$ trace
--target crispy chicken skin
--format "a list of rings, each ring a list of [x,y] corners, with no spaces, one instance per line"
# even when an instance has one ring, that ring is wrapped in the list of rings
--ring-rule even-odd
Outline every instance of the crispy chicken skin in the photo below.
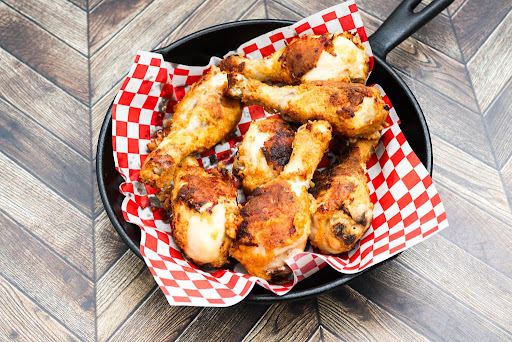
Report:
[[[177,169],[170,201],[166,201],[165,206],[168,210],[169,204],[173,217],[173,227],[172,234],[175,241],[189,259],[198,265],[208,265],[214,267],[222,267],[227,261],[228,253],[236,232],[236,227],[240,224],[241,220],[237,198],[237,188],[236,183],[225,169],[212,174],[206,173],[203,168],[199,166],[195,158],[189,156],[184,159]]]
[[[225,71],[238,72],[249,78],[261,81],[273,81],[284,82],[288,84],[297,84],[319,80],[326,80],[365,83],[368,75],[369,65],[369,59],[359,38],[347,32],[339,34],[305,35],[294,39],[285,47],[261,60],[253,60],[237,55],[229,56],[221,62],[220,68]]]
[[[276,178],[282,171],[284,167],[289,161],[292,151],[292,145],[295,133],[291,125],[279,118],[269,118],[252,123],[245,135],[234,161],[233,168],[235,174],[242,178],[242,184],[245,192],[249,194],[258,187]]]
[[[250,274],[268,280],[279,278],[291,272],[284,260],[304,250],[310,232],[311,216],[311,197],[307,192],[314,172],[328,146],[331,136],[331,125],[325,121],[307,122],[297,130],[293,143],[293,151],[288,164],[284,168],[283,172],[276,178],[256,189],[241,211],[243,220],[238,228],[236,240],[233,246],[232,256],[242,264]]]
[[[175,107],[175,112],[171,120],[171,124],[168,134],[162,139],[157,148],[152,151],[144,162],[140,174],[141,180],[152,187],[159,188],[170,186],[173,179],[175,168],[184,157],[195,152],[200,152],[212,147],[227,136],[236,126],[240,120],[242,112],[242,106],[240,101],[222,96],[227,84],[226,74],[221,72],[217,67],[212,66],[211,70],[196,83],[192,87]]]
[[[247,105],[261,105],[269,112],[281,113],[284,117],[303,124],[309,120],[327,120],[333,127],[333,132],[338,135],[348,137],[369,137],[382,128],[383,123],[389,112],[389,107],[383,100],[378,89],[359,84],[328,81],[320,81],[293,86],[286,86],[280,87],[268,85],[259,81],[245,78],[242,74],[229,73],[226,94],[239,99]]]
[[[312,220],[310,238],[311,244],[319,249],[323,254],[337,254],[352,250],[356,244],[370,227],[373,217],[373,205],[370,199],[365,173],[366,163],[370,156],[371,152],[378,142],[378,139],[367,140],[363,139],[357,139],[351,142],[348,152],[341,159],[340,163],[329,168],[313,180],[315,186],[308,191],[316,198],[317,210],[313,215]]]

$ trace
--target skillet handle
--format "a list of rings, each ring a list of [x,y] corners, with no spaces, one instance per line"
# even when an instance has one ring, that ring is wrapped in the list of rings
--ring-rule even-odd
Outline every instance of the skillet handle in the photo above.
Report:
[[[383,60],[385,60],[388,53],[395,47],[423,26],[450,5],[455,0],[434,0],[424,9],[416,13],[413,12],[414,9],[422,0],[404,0],[398,6],[374,33],[369,38],[372,52]]]

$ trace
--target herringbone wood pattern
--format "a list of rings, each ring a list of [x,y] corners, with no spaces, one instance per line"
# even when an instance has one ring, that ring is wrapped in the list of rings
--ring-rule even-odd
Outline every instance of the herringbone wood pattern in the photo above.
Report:
[[[427,117],[434,144],[434,179],[445,205],[451,225],[449,229],[334,292],[304,301],[270,305],[240,305],[223,309],[168,306],[146,266],[121,242],[103,210],[93,175],[97,138],[102,120],[138,49],[150,50],[168,44],[194,31],[223,22],[255,18],[280,18],[296,20],[335,4],[337,0],[307,1],[291,0],[242,2],[234,0],[180,1],[158,0],[0,0],[0,162],[3,171],[0,187],[0,340],[156,341],[171,340],[350,340],[434,340],[495,341],[512,339],[512,124],[512,68],[508,65],[512,55],[512,0],[491,4],[476,0],[456,0],[448,9],[390,53],[388,59],[412,89]],[[358,0],[368,32],[374,32],[400,0]]]

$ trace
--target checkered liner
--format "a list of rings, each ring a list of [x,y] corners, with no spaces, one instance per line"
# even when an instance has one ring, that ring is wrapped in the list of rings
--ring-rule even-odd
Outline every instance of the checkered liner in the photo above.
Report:
[[[210,273],[201,270],[186,260],[171,237],[171,227],[167,215],[154,195],[157,191],[138,181],[141,165],[149,152],[147,148],[151,134],[162,126],[163,120],[172,116],[173,105],[181,100],[189,86],[198,80],[211,66],[220,62],[219,58],[212,58],[209,65],[202,67],[192,67],[165,62],[160,54],[139,52],[129,73],[114,101],[112,121],[113,149],[116,168],[126,181],[120,185],[120,191],[126,196],[122,204],[124,219],[141,227],[141,253],[152,274],[171,305],[215,306],[228,306],[236,304],[245,297],[256,283],[279,295],[285,294],[299,281],[313,274],[328,264],[342,273],[355,273],[382,261],[412,246],[448,226],[445,211],[430,176],[410,147],[399,127],[399,119],[384,91],[378,86],[386,102],[391,108],[387,121],[391,125],[384,130],[382,139],[368,163],[368,183],[374,208],[374,217],[372,225],[355,250],[340,256],[326,256],[309,251],[298,254],[287,261],[293,272],[287,283],[271,284],[261,279],[247,274],[241,265],[236,265],[233,270],[220,270]],[[291,26],[268,33],[241,46],[238,51],[251,57],[260,58],[284,46],[286,40],[298,34],[306,34],[350,30],[358,33],[371,53],[357,8],[353,2],[345,2],[307,18]],[[200,164],[206,169],[214,167],[220,160],[230,168],[237,148],[251,122],[271,116],[258,106],[245,107],[233,139],[196,156]],[[323,158],[320,168],[330,165],[330,158]]]

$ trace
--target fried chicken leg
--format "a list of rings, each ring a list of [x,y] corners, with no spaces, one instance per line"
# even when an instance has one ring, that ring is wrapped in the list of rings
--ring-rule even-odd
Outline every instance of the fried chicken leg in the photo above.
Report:
[[[215,174],[208,174],[198,164],[196,159],[190,156],[184,159],[177,169],[170,201],[173,218],[173,227],[172,234],[174,239],[188,258],[198,265],[209,265],[213,267],[220,267],[226,263],[229,250],[235,237],[236,229],[241,220],[237,198],[237,188],[234,181],[225,169]]]
[[[253,60],[237,55],[229,56],[221,62],[220,68],[225,71],[238,72],[249,78],[261,81],[273,81],[284,82],[288,84],[297,84],[320,80],[324,80],[365,83],[368,75],[369,65],[369,59],[359,38],[347,32],[339,34],[305,35],[294,39],[285,47],[263,59]]]
[[[295,133],[292,127],[280,118],[270,118],[254,122],[250,126],[244,137],[234,161],[233,168],[234,172],[242,178],[242,184],[245,192],[249,194],[255,189],[273,179],[278,177],[289,160],[292,152],[292,145]]]
[[[226,74],[221,72],[217,67],[212,66],[211,70],[196,83],[192,87],[180,102],[176,105],[175,112],[171,120],[170,129],[166,137],[162,139],[157,148],[151,152],[144,162],[140,173],[140,177],[142,181],[153,187],[160,188],[170,186],[173,179],[175,168],[184,157],[195,152],[200,152],[212,147],[227,136],[236,126],[240,120],[242,112],[242,106],[240,101],[222,96],[227,83]]]
[[[236,241],[233,247],[232,256],[238,260],[247,270],[251,274],[267,280],[285,275],[292,272],[284,261],[292,256],[304,250],[310,230],[311,218],[311,197],[307,191],[314,172],[328,146],[331,136],[331,126],[326,120],[306,123],[298,129],[293,142],[293,151],[289,162],[279,176],[255,190],[245,206],[241,210],[243,220],[237,231]]]
[[[312,219],[310,239],[312,245],[318,248],[323,254],[337,254],[352,250],[356,244],[370,227],[373,217],[373,205],[370,199],[365,173],[366,163],[370,157],[371,152],[378,142],[378,139],[367,140],[363,139],[356,139],[351,145],[348,152],[339,164],[331,167],[314,179],[315,186],[309,192],[316,198],[317,210]]]
[[[285,86],[281,87],[271,86],[256,80],[248,79],[240,74],[229,73],[228,78],[228,86],[225,94],[240,99],[247,105],[261,105],[269,112],[275,112],[280,113],[287,118],[303,124],[309,120],[325,120],[331,123],[335,134],[347,137],[370,137],[382,128],[383,123],[389,112],[389,107],[383,100],[378,89],[359,84],[327,81],[307,83],[296,86]]]

